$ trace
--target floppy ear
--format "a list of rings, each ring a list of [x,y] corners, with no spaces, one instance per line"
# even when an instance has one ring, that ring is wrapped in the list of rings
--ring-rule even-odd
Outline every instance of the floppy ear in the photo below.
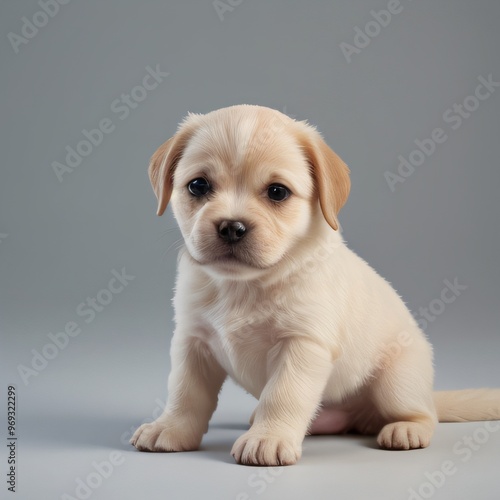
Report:
[[[179,128],[177,133],[158,148],[151,158],[148,169],[149,178],[154,191],[158,200],[157,215],[161,216],[165,210],[171,197],[173,185],[173,177],[175,169],[189,140],[192,136],[195,128],[193,123],[189,120],[194,119],[196,115],[190,114],[187,119]]]
[[[337,215],[347,200],[350,189],[349,169],[343,161],[326,143],[316,130],[312,129],[302,135],[302,146],[308,158],[317,187],[320,205],[323,215],[328,223],[334,230],[338,230],[339,225]]]

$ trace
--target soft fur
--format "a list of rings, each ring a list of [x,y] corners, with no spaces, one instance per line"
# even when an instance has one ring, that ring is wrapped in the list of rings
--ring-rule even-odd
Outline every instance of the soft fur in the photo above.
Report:
[[[348,167],[326,144],[314,127],[264,107],[239,105],[200,115],[189,114],[174,136],[161,146],[153,156],[149,168],[151,182],[159,202],[157,214],[161,215],[170,201],[186,245],[181,252],[174,305],[176,325],[171,347],[172,368],[168,383],[169,400],[163,415],[154,422],[140,426],[130,441],[138,450],[167,452],[198,449],[218,400],[219,391],[227,375],[260,401],[251,419],[251,428],[236,441],[231,452],[238,464],[292,465],[300,458],[303,438],[308,433],[336,434],[351,431],[378,435],[378,445],[389,450],[428,447],[437,421],[487,420],[500,418],[500,389],[433,392],[432,348],[396,291],[344,243],[338,228],[337,214],[347,199],[350,186]],[[236,243],[228,243],[217,234],[221,220],[242,221],[247,228],[246,236]],[[208,195],[198,199],[189,192],[187,184],[199,176],[208,179],[213,189]],[[275,182],[287,186],[292,193],[289,198],[278,203],[267,198],[267,187]]]

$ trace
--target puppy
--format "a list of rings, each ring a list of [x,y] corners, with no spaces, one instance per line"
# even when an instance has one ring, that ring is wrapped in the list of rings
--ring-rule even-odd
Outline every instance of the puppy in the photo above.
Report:
[[[248,431],[236,441],[231,452],[237,463],[273,466],[294,464],[300,457],[303,438],[308,433],[336,434],[350,431],[376,435],[379,446],[387,449],[404,450],[428,447],[437,421],[491,420],[500,418],[500,389],[433,392],[432,348],[406,306],[392,287],[345,245],[339,231],[338,214],[350,191],[349,168],[328,146],[314,127],[262,106],[238,105],[202,115],[190,114],[172,137],[155,152],[149,166],[150,179],[158,201],[158,216],[170,203],[186,244],[179,256],[179,269],[174,303],[176,327],[171,346],[172,367],[168,382],[168,402],[162,417],[137,429],[130,442],[139,450],[171,452],[197,449],[207,428],[223,382],[228,376],[259,400]]]

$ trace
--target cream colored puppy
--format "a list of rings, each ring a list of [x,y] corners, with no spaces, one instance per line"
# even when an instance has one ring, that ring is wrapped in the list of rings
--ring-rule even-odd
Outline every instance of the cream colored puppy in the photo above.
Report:
[[[168,383],[168,402],[163,415],[153,423],[140,426],[130,441],[139,450],[168,452],[198,449],[217,402],[220,389],[227,375],[259,400],[249,429],[233,445],[232,456],[241,464],[279,465],[294,464],[301,455],[301,443],[307,433],[341,433],[349,431],[377,434],[379,446],[389,449],[414,449],[428,446],[437,421],[499,419],[500,390],[433,392],[432,348],[398,294],[368,264],[346,247],[338,230],[337,214],[348,198],[350,184],[348,168],[311,125],[294,120],[272,109],[241,104],[202,115],[190,114],[180,126],[177,133],[156,151],[149,166],[150,179],[159,202],[158,215],[162,214],[170,201],[186,244],[181,252],[174,305],[176,325],[171,347],[172,368]]]

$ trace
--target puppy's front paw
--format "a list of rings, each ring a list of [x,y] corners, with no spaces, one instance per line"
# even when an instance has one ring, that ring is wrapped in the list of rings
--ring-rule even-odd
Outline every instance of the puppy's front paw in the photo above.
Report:
[[[301,446],[292,440],[276,435],[254,431],[251,429],[237,440],[233,446],[231,453],[237,463],[247,465],[275,466],[284,465],[294,465],[301,456]]]
[[[135,432],[129,442],[140,451],[165,452],[190,451],[198,449],[201,440],[201,436],[196,436],[184,426],[180,426],[167,420],[159,419],[153,422],[141,425]]]
[[[402,421],[385,425],[380,432],[377,439],[378,445],[385,449],[400,450],[405,450],[423,448],[429,446],[432,435],[432,431],[427,425],[416,422],[406,422]]]

